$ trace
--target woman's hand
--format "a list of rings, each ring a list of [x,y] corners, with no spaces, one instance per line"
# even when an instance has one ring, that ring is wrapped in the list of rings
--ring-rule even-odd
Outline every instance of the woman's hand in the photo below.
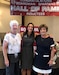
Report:
[[[51,66],[53,65],[53,60],[51,58],[48,63],[50,67]]]
[[[6,67],[10,66],[9,65],[9,60],[7,59],[6,58],[5,63]]]

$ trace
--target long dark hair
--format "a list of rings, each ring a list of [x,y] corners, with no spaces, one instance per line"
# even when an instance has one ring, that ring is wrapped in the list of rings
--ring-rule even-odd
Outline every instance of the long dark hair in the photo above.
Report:
[[[33,25],[33,31],[32,31],[30,36],[34,36],[34,24],[33,23],[28,23],[28,25],[26,27],[26,32],[25,30],[24,35],[27,34],[28,34],[28,26],[31,24]]]

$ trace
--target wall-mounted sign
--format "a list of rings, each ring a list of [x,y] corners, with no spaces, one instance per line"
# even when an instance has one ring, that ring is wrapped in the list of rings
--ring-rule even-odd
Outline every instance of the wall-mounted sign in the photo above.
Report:
[[[29,15],[36,16],[55,16],[53,15],[58,16],[59,16],[59,4],[58,0],[10,0],[10,11],[11,15],[22,15],[23,16],[28,15],[31,16]]]
[[[25,32],[26,30],[26,26],[20,26],[19,28],[21,29],[18,31],[22,32]],[[34,26],[34,31],[35,33],[39,33],[38,26]]]

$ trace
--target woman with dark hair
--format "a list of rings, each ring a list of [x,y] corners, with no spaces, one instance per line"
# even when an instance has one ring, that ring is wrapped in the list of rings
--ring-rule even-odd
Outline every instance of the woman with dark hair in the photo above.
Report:
[[[54,47],[54,43],[53,38],[52,38],[47,34],[48,28],[45,24],[43,24],[39,26],[39,29],[40,35],[36,36],[35,40],[36,40],[37,49],[35,53],[34,63],[33,68],[34,71],[38,73],[38,75],[42,75],[42,74],[46,75],[50,75],[48,74],[51,73],[52,69],[51,70],[51,66],[53,63],[53,59],[55,51]]]
[[[25,31],[22,37],[22,54],[21,52],[22,56],[22,60],[21,62],[22,68],[22,75],[27,75],[25,74],[30,75],[31,75],[31,72],[33,60],[33,49],[34,35],[34,27],[33,23],[29,23],[26,28],[26,33]]]

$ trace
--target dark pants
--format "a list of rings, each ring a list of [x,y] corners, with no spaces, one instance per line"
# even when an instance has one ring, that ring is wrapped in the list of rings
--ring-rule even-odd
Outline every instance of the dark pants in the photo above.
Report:
[[[6,75],[19,75],[19,62],[15,62],[17,63],[10,63],[9,67],[6,67]]]
[[[59,68],[55,68],[57,69],[53,69],[52,73],[49,75],[59,75]]]
[[[0,75],[5,75],[5,69],[0,69]]]

